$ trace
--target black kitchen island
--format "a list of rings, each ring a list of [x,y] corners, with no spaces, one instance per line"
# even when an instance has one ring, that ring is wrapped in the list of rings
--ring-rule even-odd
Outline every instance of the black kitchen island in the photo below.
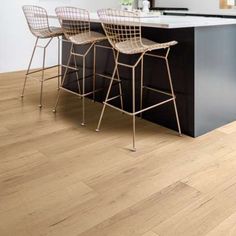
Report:
[[[142,19],[142,36],[160,43],[173,40],[178,41],[178,45],[174,46],[171,50],[169,59],[174,88],[176,95],[181,127],[183,132],[189,136],[196,137],[206,133],[235,120],[236,114],[236,20],[230,19],[218,19],[199,17],[165,16],[161,16],[156,18],[151,18]],[[169,86],[167,82],[167,73],[164,62],[158,59],[146,56],[144,63],[144,80],[146,85],[151,85],[157,89],[165,90],[169,91]],[[155,123],[177,130],[173,104],[169,103],[144,113],[143,118]],[[97,69],[101,74],[111,75],[114,63],[112,50],[100,48],[97,54]],[[127,68],[121,67],[119,70],[122,81],[125,108],[130,111],[131,105],[131,95],[130,91],[131,81],[131,71]],[[148,90],[144,95],[144,102],[145,106],[149,106],[157,101],[161,101],[164,95],[159,95]],[[86,61],[87,67],[86,74],[91,76],[92,70],[93,55],[91,52]],[[91,18],[93,30],[102,31],[102,28],[97,18],[94,14]],[[63,43],[63,63],[65,64],[67,60],[69,51],[69,47],[68,43]],[[75,74],[70,74],[70,80],[66,81],[65,86],[71,89],[77,89],[77,82],[71,83],[71,75],[75,80]],[[104,90],[96,94],[96,100],[102,102],[106,93],[106,88]],[[104,82],[104,80],[97,76],[97,87],[107,87],[108,82]],[[132,62],[136,58],[123,55],[123,60]],[[87,90],[91,89],[92,80],[88,81],[86,85]],[[137,70],[137,84],[139,81],[139,67]],[[165,53],[161,50],[154,53],[160,54]],[[137,87],[137,102],[139,92],[138,85]],[[115,87],[113,93],[119,92]],[[115,104],[119,106],[119,101]],[[77,64],[81,63],[78,59]]]

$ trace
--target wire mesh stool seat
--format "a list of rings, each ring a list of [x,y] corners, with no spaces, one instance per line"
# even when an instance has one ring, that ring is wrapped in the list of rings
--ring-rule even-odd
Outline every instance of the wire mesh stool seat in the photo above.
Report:
[[[99,131],[104,114],[106,106],[108,106],[124,113],[133,116],[133,151],[136,151],[136,129],[135,118],[139,113],[142,117],[142,113],[149,110],[157,107],[169,102],[173,102],[179,135],[181,135],[181,130],[177,108],[176,103],[176,97],[174,92],[168,58],[170,50],[170,47],[176,45],[177,41],[173,41],[162,43],[158,43],[141,37],[141,25],[139,13],[109,9],[100,9],[98,12],[103,28],[110,43],[117,52],[116,57],[116,62],[112,77],[103,106],[96,131]],[[112,100],[118,96],[110,97],[110,94],[113,83],[113,79],[119,66],[129,67],[132,71],[132,112],[125,111],[109,103]],[[165,60],[168,77],[168,81],[170,88],[170,92],[160,90],[144,85],[143,72],[144,71],[143,64],[144,56],[146,55]],[[167,95],[170,98],[145,108],[143,108],[143,93],[144,89],[155,92]],[[135,85],[136,81],[135,76],[135,69],[141,62],[141,72],[140,105],[140,109],[136,112],[136,102]],[[137,53],[138,57],[134,64],[130,65],[119,61],[119,55],[121,54],[133,55]],[[166,51],[164,56],[149,53],[150,51],[161,49],[166,50]]]
[[[81,125],[85,125],[85,97],[92,95],[95,102],[95,93],[102,89],[96,89],[96,76],[105,77],[103,78],[111,79],[111,77],[102,74],[96,73],[96,48],[99,47],[109,49],[114,51],[112,47],[98,44],[98,43],[108,39],[104,34],[90,30],[90,16],[87,10],[74,7],[59,7],[55,9],[55,10],[60,23],[64,33],[65,37],[71,44],[68,61],[66,66],[62,66],[66,68],[65,69],[61,85],[59,88],[55,106],[53,112],[56,112],[59,100],[61,90],[74,94],[82,98],[82,120]],[[86,57],[93,48],[94,59],[93,57],[93,86],[92,91],[86,91],[86,87],[85,80],[89,77],[86,77]],[[68,73],[68,69],[74,70],[76,73],[78,89],[78,93],[65,88],[64,84]],[[79,68],[76,62],[76,57],[82,57],[82,87],[80,84],[80,79],[78,73]],[[87,47],[84,53],[76,53],[75,46]],[[121,86],[119,76],[117,72],[117,78],[113,78],[119,83],[119,90],[121,94]],[[72,57],[74,57],[74,66],[70,65]],[[122,108],[123,106],[122,97],[121,99]]]
[[[47,13],[45,9],[41,7],[37,6],[30,5],[26,5],[22,8],[26,18],[28,26],[31,32],[36,38],[35,44],[33,50],[31,57],[25,77],[23,88],[21,96],[23,99],[25,90],[26,84],[28,78],[32,78],[36,79],[36,77],[32,77],[33,74],[41,72],[41,78],[38,80],[41,84],[40,95],[39,108],[43,107],[42,106],[42,100],[43,86],[44,82],[51,79],[58,78],[58,88],[60,83],[60,46],[60,38],[63,34],[61,27],[56,27],[50,26]],[[58,64],[50,67],[45,67],[46,53],[47,48],[50,44],[53,38],[58,38]],[[37,48],[43,49],[43,63],[42,68],[38,70],[30,71],[33,59]],[[58,67],[57,75],[45,78],[45,71],[54,67]],[[45,39],[49,41],[43,46],[38,44],[40,39]]]

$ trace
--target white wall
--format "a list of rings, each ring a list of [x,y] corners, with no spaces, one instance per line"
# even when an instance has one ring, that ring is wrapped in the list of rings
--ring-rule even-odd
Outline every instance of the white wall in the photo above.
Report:
[[[204,12],[209,10],[216,11],[214,10],[219,10],[219,0],[156,0],[156,1],[155,5],[161,7],[185,7],[190,9],[188,10],[197,11],[202,11]]]
[[[189,8],[189,10],[197,11],[200,10],[210,10],[219,8],[219,0],[156,0],[156,6],[165,7],[185,7]]]
[[[0,73],[5,72],[13,71],[22,70],[26,69],[28,64],[35,38],[31,34],[28,29],[24,16],[22,12],[22,5],[31,4],[39,5],[44,7],[48,10],[49,14],[55,14],[54,10],[56,6],[64,6],[62,5],[76,6],[87,9],[92,11],[96,10],[100,8],[111,7],[118,7],[119,3],[119,0],[3,0],[2,2],[1,0],[0,17]],[[49,55],[47,57],[47,63],[48,65],[56,63],[56,44],[53,44],[49,51]],[[41,66],[42,57],[39,52],[36,57],[33,63],[33,67],[36,68]],[[52,22],[56,24],[58,22]]]

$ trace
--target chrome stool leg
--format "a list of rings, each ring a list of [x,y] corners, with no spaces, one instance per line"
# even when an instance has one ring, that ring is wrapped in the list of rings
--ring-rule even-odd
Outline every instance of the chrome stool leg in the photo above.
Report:
[[[121,81],[119,73],[119,70],[117,66],[117,76],[119,84],[118,86],[119,86],[120,99],[121,107],[122,111],[124,109],[123,100],[122,88]]]
[[[69,56],[67,64],[63,77],[60,87],[59,87],[56,101],[53,111],[55,114],[56,112],[56,111],[58,104],[60,96],[61,90],[61,88],[64,84],[65,80],[69,67],[70,61],[71,61],[73,46],[73,45],[72,43]]]
[[[141,89],[142,91],[143,75],[143,59],[144,53],[142,53],[135,64],[132,67],[132,108],[133,126],[133,147],[132,151],[136,152],[136,106],[136,95],[135,88],[136,90],[135,82],[136,78],[135,74],[135,70],[138,65],[140,62],[141,60]],[[141,96],[141,100],[142,102],[142,98]],[[141,108],[140,110],[142,110]]]
[[[180,124],[178,112],[176,102],[176,97],[174,92],[172,80],[169,64],[168,57],[170,49],[169,47],[165,58],[166,65],[168,76],[171,92],[173,98],[173,102],[175,113],[176,119],[179,135],[182,136],[182,134]]]
[[[136,90],[135,81],[136,78],[135,74],[135,70],[138,65],[140,62],[141,60],[141,92],[143,89],[143,59],[144,53],[142,53],[136,62],[132,67],[132,108],[133,126],[133,147],[132,151],[136,152],[136,106],[136,95],[135,88]],[[140,106],[142,107],[142,99],[143,93],[141,93],[141,102]],[[140,111],[142,110],[141,108]],[[142,114],[141,112],[140,114]]]
[[[118,86],[119,86],[120,99],[121,107],[122,111],[124,109],[123,102],[122,88],[121,81],[119,73],[119,69],[117,66],[117,80],[119,84]],[[114,49],[113,48],[113,52],[114,60],[116,60],[116,53]]]
[[[22,99],[24,96],[25,88],[28,75],[29,72],[31,67],[32,63],[34,57],[38,42],[39,38],[37,36],[35,43],[31,57],[28,67],[25,77],[22,91],[21,96]]]
[[[141,63],[141,80],[140,95],[140,110],[144,109],[143,108],[143,78],[144,74],[143,76],[144,70],[143,69],[144,61],[142,56]],[[140,117],[142,118],[142,113],[140,113]]]
[[[86,66],[85,68],[86,59],[84,55],[83,57],[83,72],[82,87],[82,95],[83,93],[82,100],[82,120],[81,125],[84,126],[85,124],[85,95],[84,97],[85,91],[85,80],[86,72],[85,70]]]
[[[38,104],[39,108],[42,108],[42,103],[43,87],[44,82],[45,68],[46,52],[46,47],[42,50],[44,50],[43,53],[43,61],[42,74],[40,84],[41,84],[40,89],[41,87],[40,91],[40,95],[39,106]]]
[[[135,64],[133,65],[132,66],[121,63],[118,62],[119,54],[119,52],[117,52],[115,63],[115,67],[113,72],[112,79],[109,86],[106,97],[100,117],[96,131],[98,132],[100,129],[101,122],[105,111],[106,106],[111,99],[109,97],[113,82],[118,69],[118,65],[126,66],[127,67],[132,68],[132,111],[131,113],[127,112],[124,111],[123,108],[117,110],[127,113],[132,116],[133,136],[133,144],[132,151],[136,152],[136,96],[135,87],[136,89],[135,82],[136,77],[135,74],[135,70],[140,61],[143,59],[144,53],[141,54]],[[111,107],[115,108],[114,106]]]
[[[76,69],[76,73],[75,71],[76,75],[77,83],[79,94],[81,94],[81,88],[80,84],[78,71]],[[74,59],[74,64],[75,68],[78,68],[75,54],[73,55]],[[72,52],[75,53],[75,49],[73,44]]]
[[[91,50],[94,46],[95,42],[93,42],[89,47],[83,56],[82,55],[83,61],[83,70],[82,87],[82,120],[81,125],[84,126],[85,126],[85,101],[86,91],[85,87],[86,73],[86,57]]]
[[[99,120],[97,127],[96,132],[99,132],[100,130],[101,123],[102,121],[106,106],[106,104],[108,101],[110,93],[112,86],[115,76],[118,66],[118,62],[119,52],[118,52],[116,57],[114,71],[113,69],[113,74],[111,79],[107,93],[103,106],[101,114]]]
[[[58,43],[58,89],[59,89],[61,82],[61,75],[60,77],[61,71],[61,65],[60,67],[61,63],[61,48],[60,39],[61,38],[57,37]]]
[[[135,95],[136,97],[135,88],[135,68],[137,67],[133,67],[132,70],[132,108],[133,124],[133,150],[131,151],[136,151],[136,124],[135,109],[136,111],[135,107],[136,103],[135,100],[136,102]]]
[[[95,97],[96,91],[95,93],[96,87],[96,45],[94,45],[94,49],[93,62],[93,102],[95,102]]]
[[[96,72],[96,62],[97,48],[103,48],[107,49],[112,50],[113,54],[114,62],[116,59],[116,53],[113,47],[107,46],[102,45],[94,43],[94,50],[93,67],[93,100],[95,103],[95,98],[96,92],[97,92],[102,89],[96,89],[96,77],[97,75],[101,77],[108,78],[106,79],[111,79],[111,77]],[[115,79],[118,83],[119,88],[120,100],[121,107],[123,110],[123,101],[122,88],[121,81],[118,68],[117,69],[117,78]]]
[[[40,84],[41,82],[40,96],[39,105],[38,105],[41,110],[42,106],[42,102],[43,92],[43,87],[45,79],[45,71],[46,55],[47,48],[51,42],[53,38],[50,38],[46,45],[46,46],[43,47],[43,59],[42,74],[41,79]]]
[[[43,83],[45,82],[41,81],[40,84],[40,98],[38,107],[41,108],[42,108],[42,99],[43,87]]]

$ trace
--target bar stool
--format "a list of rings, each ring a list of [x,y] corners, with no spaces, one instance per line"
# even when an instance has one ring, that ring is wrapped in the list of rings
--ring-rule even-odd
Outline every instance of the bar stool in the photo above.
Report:
[[[98,43],[108,39],[104,34],[90,30],[90,16],[87,10],[74,7],[59,7],[55,9],[55,10],[60,23],[67,41],[71,42],[71,46],[68,61],[65,67],[64,76],[63,76],[61,85],[59,88],[55,106],[53,112],[56,112],[57,107],[59,100],[61,90],[74,94],[82,98],[82,120],[81,125],[84,126],[85,124],[85,97],[93,94],[93,100],[95,100],[95,93],[102,89],[96,89],[96,75],[111,80],[111,77],[102,74],[96,73],[96,48],[99,47],[113,50],[113,56],[114,52],[113,47],[100,45]],[[79,68],[76,63],[76,57],[82,57],[82,90],[80,84],[80,79],[76,73],[77,78],[78,92],[75,92],[65,88],[64,83],[69,69],[73,70],[78,73]],[[86,79],[92,76],[86,76],[86,57],[92,49],[94,49],[93,68],[93,86],[92,91],[86,91]],[[121,106],[123,109],[123,104],[121,86],[121,82],[119,78],[119,74],[117,71],[117,78],[112,78],[117,81],[119,85],[119,89],[121,100]],[[73,46],[87,47],[84,53],[76,53]],[[71,66],[70,64],[72,56],[74,57],[74,66]]]
[[[24,95],[27,78],[37,78],[32,76],[33,74],[41,72],[41,78],[38,80],[41,84],[40,95],[39,108],[42,108],[42,100],[43,86],[44,82],[51,79],[58,78],[58,88],[60,84],[60,39],[59,37],[63,35],[62,29],[59,27],[53,27],[49,25],[48,15],[45,9],[41,7],[37,6],[30,5],[26,5],[22,8],[26,18],[28,26],[31,32],[36,38],[36,39],[32,54],[27,71],[25,77],[23,88],[21,96],[23,99]],[[50,67],[45,67],[46,53],[47,48],[50,44],[54,37],[58,39],[58,64]],[[42,68],[38,70],[30,71],[35,52],[37,48],[43,49],[43,63]],[[45,71],[55,67],[59,68],[56,76],[45,78]],[[38,45],[39,39],[44,39],[48,40],[45,46]]]
[[[133,151],[136,151],[135,137],[136,137],[135,117],[137,115],[154,108],[169,102],[173,102],[175,113],[179,134],[181,135],[181,131],[178,114],[176,103],[176,97],[174,92],[168,59],[168,56],[170,51],[170,47],[176,45],[177,41],[173,41],[164,43],[157,43],[141,37],[141,25],[139,13],[107,9],[102,9],[98,11],[98,13],[100,19],[104,30],[110,43],[117,52],[116,57],[116,62],[112,77],[100,117],[96,131],[99,131],[106,106],[116,109],[133,117]],[[116,107],[108,102],[118,97],[117,96],[109,98],[113,82],[113,78],[119,66],[123,66],[132,69],[132,112],[128,112]],[[168,82],[170,86],[170,92],[162,91],[145,85],[143,79],[143,61],[144,55],[146,55],[165,60],[168,76]],[[144,89],[167,95],[170,98],[145,108],[143,108],[143,93]],[[141,78],[140,85],[141,83],[140,94],[140,108],[137,112],[135,106],[136,105],[135,84],[135,70],[139,63],[141,63]],[[134,64],[126,64],[119,61],[119,55],[122,54],[132,55],[137,54],[138,58]],[[148,53],[146,52],[162,49],[166,51],[164,56]]]

